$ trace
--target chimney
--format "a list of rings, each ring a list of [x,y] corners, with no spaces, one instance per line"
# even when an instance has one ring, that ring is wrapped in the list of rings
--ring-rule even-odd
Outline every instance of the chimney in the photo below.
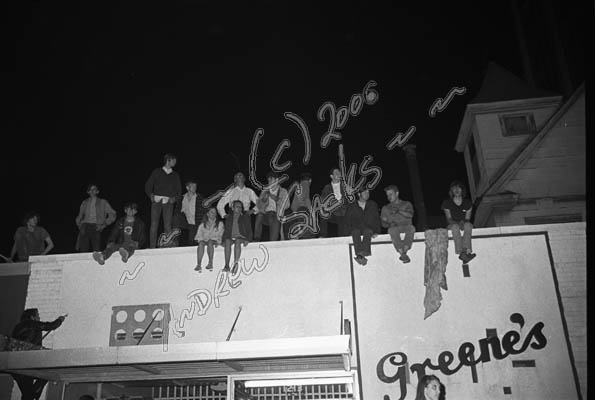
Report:
[[[425,231],[427,226],[426,212],[421,183],[416,154],[416,144],[407,144],[402,148],[405,153],[413,192],[413,197],[415,209],[415,216],[417,216],[416,223],[416,231]]]

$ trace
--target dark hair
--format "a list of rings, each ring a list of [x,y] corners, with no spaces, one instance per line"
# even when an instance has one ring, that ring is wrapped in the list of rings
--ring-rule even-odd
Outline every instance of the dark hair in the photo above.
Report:
[[[92,182],[90,183],[86,186],[86,191],[88,192],[92,187],[96,187],[97,189],[98,190],[99,190],[99,186],[95,183]]]
[[[460,187],[462,192],[462,197],[465,198],[466,196],[466,188],[464,184],[461,181],[455,180],[449,185],[449,197],[453,198],[453,194],[452,189],[455,187]]]
[[[133,202],[129,202],[125,204],[124,209],[130,208],[138,211],[138,207],[137,203]]]
[[[391,184],[384,188],[385,193],[386,192],[390,190],[397,192],[399,192],[397,185]]]
[[[25,214],[22,221],[23,226],[26,226],[28,221],[34,217],[37,217],[38,223],[39,225],[40,219],[40,214],[34,211],[30,211]]]
[[[177,160],[177,158],[175,154],[171,153],[168,153],[164,155],[163,160],[164,158],[164,163],[167,163],[167,161],[172,160]]]
[[[266,175],[267,180],[269,178],[278,178],[279,176],[279,174],[273,171],[269,171]]]
[[[300,179],[299,177],[300,182],[306,180],[310,180],[312,179],[312,175],[308,172],[304,172],[300,174]]]
[[[187,186],[193,183],[196,184],[197,184],[197,181],[193,179],[188,179],[187,181],[186,179],[185,186]]]
[[[216,206],[211,205],[213,206],[208,207],[207,212],[205,212],[204,216],[203,214],[202,223],[205,228],[207,227],[206,224],[208,220],[208,213],[209,213],[211,209],[215,209],[215,227],[217,227],[219,223],[220,219],[219,214],[217,211]]]
[[[425,393],[424,395],[424,390],[432,381],[436,381],[441,384],[441,383],[438,377],[434,375],[425,375],[419,380],[416,392],[416,395],[415,400],[426,400]]]
[[[244,207],[242,202],[240,200],[237,200],[233,201],[231,205],[232,210],[233,212],[233,207],[234,209],[236,203],[240,203],[240,204],[242,207],[242,212],[244,211]]]
[[[39,315],[38,309],[36,308],[30,308],[28,309],[27,309],[22,312],[20,320],[22,321],[29,320],[34,319],[32,318]]]
[[[336,166],[333,166],[329,171],[329,175],[332,175],[333,174],[335,170],[339,170],[340,172],[340,168]]]

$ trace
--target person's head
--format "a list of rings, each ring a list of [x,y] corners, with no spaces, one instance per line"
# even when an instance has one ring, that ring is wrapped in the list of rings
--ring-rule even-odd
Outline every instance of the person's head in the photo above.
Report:
[[[434,375],[424,375],[419,381],[417,388],[415,400],[438,400],[441,392],[441,383],[439,379]]]
[[[174,168],[177,162],[177,156],[171,153],[168,153],[164,155],[164,163],[167,168]]]
[[[300,174],[300,182],[306,182],[311,183],[312,181],[312,177],[310,173],[308,172],[304,172]]]
[[[37,308],[30,308],[25,310],[24,310],[22,314],[21,315],[21,321],[32,320],[39,321],[39,313]]]
[[[128,218],[132,218],[137,214],[138,210],[138,206],[136,203],[132,202],[125,204],[124,209],[125,213]]]
[[[388,186],[384,189],[388,200],[392,203],[398,200],[399,191],[397,186],[393,184]]]
[[[269,171],[266,176],[267,180],[269,186],[276,186],[275,184],[277,183],[279,179],[279,175],[275,172],[273,171]]]
[[[87,185],[87,192],[89,196],[93,198],[98,196],[99,190],[99,189],[97,185],[93,183],[91,183]]]
[[[197,182],[191,179],[186,182],[185,186],[188,192],[192,194],[195,194],[197,190]]]
[[[22,223],[23,221],[23,225],[28,227],[32,227],[32,228],[38,225],[40,221],[40,217],[38,213],[36,212],[28,212],[24,217]]]
[[[235,200],[232,204],[232,208],[233,212],[238,213],[242,213],[243,211],[243,205],[241,201],[239,200]]]
[[[216,207],[217,206],[210,206],[207,211],[204,215],[202,221],[203,224],[206,228],[206,224],[209,220],[212,221],[216,221],[217,223],[218,217],[218,213]]]
[[[466,197],[466,190],[465,186],[462,182],[454,180],[450,185],[449,188],[449,195],[452,199],[456,196]]]
[[[358,200],[364,202],[368,201],[370,196],[370,193],[368,189],[364,188],[358,191]]]
[[[329,171],[330,176],[331,180],[333,183],[337,183],[340,182],[341,177],[341,173],[340,169],[336,167],[332,167]]]
[[[234,176],[234,183],[236,186],[243,187],[245,184],[245,177],[243,173],[241,172],[237,172]]]

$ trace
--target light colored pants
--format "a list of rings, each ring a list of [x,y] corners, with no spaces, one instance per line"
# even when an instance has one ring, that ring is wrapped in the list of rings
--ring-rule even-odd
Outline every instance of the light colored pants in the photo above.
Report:
[[[473,226],[470,222],[465,222],[463,226],[463,234],[461,237],[461,230],[459,224],[453,224],[449,226],[450,231],[451,230],[455,247],[455,253],[460,254],[462,250],[467,250],[472,251],[471,243],[471,239]]]
[[[406,253],[412,247],[412,243],[414,238],[415,231],[415,227],[412,225],[403,225],[401,226],[395,226],[388,228],[388,232],[391,238],[393,244],[398,253]],[[404,239],[401,239],[401,233],[405,233]]]

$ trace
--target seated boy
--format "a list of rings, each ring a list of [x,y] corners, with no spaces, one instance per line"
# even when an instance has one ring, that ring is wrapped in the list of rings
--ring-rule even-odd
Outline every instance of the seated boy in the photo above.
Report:
[[[449,198],[443,201],[441,208],[444,212],[447,221],[448,227],[451,230],[455,247],[455,253],[459,254],[459,258],[465,264],[472,260],[476,256],[472,251],[471,239],[473,227],[471,223],[472,203],[468,198],[465,198],[466,192],[465,187],[460,181],[453,181],[449,188]],[[461,238],[461,231],[463,231],[463,235]]]
[[[136,203],[129,203],[124,208],[126,216],[119,219],[116,223],[108,239],[108,244],[106,248],[103,252],[93,252],[93,258],[102,266],[108,258],[116,251],[120,253],[123,262],[127,262],[133,254],[135,250],[144,247],[146,241],[145,226],[142,220],[136,216],[138,207]]]
[[[241,254],[241,245],[247,246],[250,241],[252,241],[252,231],[249,213],[243,211],[243,203],[239,200],[235,200],[232,204],[232,209],[233,211],[225,216],[223,238],[224,244],[225,264],[223,271],[230,272],[229,264],[231,256],[231,250],[232,242],[234,245],[234,264],[232,270],[232,274],[236,271]]]

